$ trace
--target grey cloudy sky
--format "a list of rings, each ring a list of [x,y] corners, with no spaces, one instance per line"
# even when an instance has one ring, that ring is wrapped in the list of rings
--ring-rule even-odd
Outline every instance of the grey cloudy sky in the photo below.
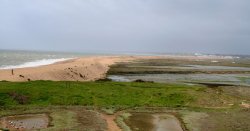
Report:
[[[113,51],[117,52],[121,51],[136,52],[192,52],[234,54],[250,54],[250,0],[0,0],[0,49],[17,49],[40,50],[73,51],[83,52],[92,51],[100,52],[105,51]]]

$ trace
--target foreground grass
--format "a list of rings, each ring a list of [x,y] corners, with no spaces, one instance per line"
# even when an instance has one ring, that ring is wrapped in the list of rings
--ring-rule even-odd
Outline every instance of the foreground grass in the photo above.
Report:
[[[191,94],[204,87],[181,85],[160,84],[156,83],[134,83],[100,82],[63,82],[41,81],[34,81],[32,82],[0,82],[0,105],[4,107],[20,105],[43,106],[54,105],[81,105],[85,106],[108,107],[115,107],[119,106],[124,107],[140,107],[144,106],[165,107],[174,107],[185,106],[189,103],[195,99]]]
[[[122,108],[129,108],[123,111],[154,113],[161,112],[173,112],[178,114],[178,117],[189,130],[211,130],[220,131],[237,130],[241,131],[250,129],[248,122],[249,122],[249,109],[239,108],[237,105],[243,101],[249,100],[249,87],[244,87],[239,88],[231,87],[222,87],[212,88],[196,85],[171,84],[149,83],[138,83],[134,82],[130,83],[122,82],[63,82],[41,81],[34,81],[30,82],[0,82],[0,117],[19,114],[45,113],[49,114],[51,120],[49,128],[43,130],[79,130],[83,129],[92,130],[104,130],[107,128],[107,124],[98,113],[98,111],[113,114],[114,110]],[[115,121],[126,130],[127,127],[123,117],[119,117]],[[94,110],[97,108],[102,109],[103,110]],[[228,106],[229,104],[233,104],[233,106]]]
[[[107,125],[104,119],[103,120],[100,116],[99,112],[93,110],[93,109],[83,106],[48,106],[44,107],[34,106],[16,106],[14,107],[5,109],[1,108],[0,109],[0,130],[5,129],[1,123],[1,117],[7,116],[11,116],[27,114],[44,114],[44,113],[48,115],[50,120],[48,128],[43,129],[39,129],[39,130],[44,131],[66,131],[70,130],[77,131],[103,131],[107,129]]]

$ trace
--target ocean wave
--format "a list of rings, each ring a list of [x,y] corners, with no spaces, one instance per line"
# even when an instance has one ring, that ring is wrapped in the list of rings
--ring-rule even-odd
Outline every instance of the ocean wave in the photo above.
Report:
[[[58,62],[67,60],[72,59],[74,58],[60,58],[58,59],[45,59],[39,60],[28,62],[22,63],[24,64],[16,65],[6,65],[2,67],[0,67],[0,69],[12,69],[21,68],[32,67],[36,67],[46,65],[52,64]]]
[[[194,53],[195,56],[200,57],[214,57],[226,59],[238,59],[241,57],[237,56],[223,55],[219,55],[207,54],[198,53]]]

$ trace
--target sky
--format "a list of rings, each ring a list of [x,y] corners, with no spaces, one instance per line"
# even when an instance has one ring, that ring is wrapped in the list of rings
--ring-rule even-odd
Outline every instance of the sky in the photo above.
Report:
[[[97,52],[95,53],[106,52],[136,52],[169,53],[194,53],[227,54],[250,54],[250,0],[0,0],[0,49],[40,50],[56,51]]]

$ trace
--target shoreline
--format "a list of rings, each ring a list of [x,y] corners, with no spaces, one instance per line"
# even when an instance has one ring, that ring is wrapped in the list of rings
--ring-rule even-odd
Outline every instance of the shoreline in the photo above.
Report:
[[[27,68],[34,67],[46,66],[47,65],[55,64],[55,63],[69,60],[74,59],[78,59],[76,58],[59,58],[55,59],[43,59],[31,61],[25,62],[21,64],[17,65],[7,65],[0,67],[0,70],[13,69]]]
[[[114,63],[122,61],[131,60],[132,57],[116,56],[90,56],[88,57],[84,57],[71,59],[63,61],[56,62],[52,64],[33,67],[19,68],[13,69],[13,75],[12,73],[12,69],[0,69],[0,81],[6,81],[19,82],[23,81],[42,80],[63,81],[92,81],[103,78],[105,77],[110,65],[114,64]]]
[[[118,62],[126,62],[134,60],[153,59],[157,59],[162,58],[166,59],[187,60],[217,60],[232,59],[230,58],[226,58],[218,56],[188,56],[168,55],[163,56],[87,56],[78,58],[74,58],[62,61],[56,62],[51,64],[32,67],[19,68],[13,69],[13,75],[12,73],[12,69],[0,69],[0,81],[10,81],[15,82],[26,81],[41,80],[64,81],[92,81],[104,78],[109,69],[109,65],[110,66]]]

